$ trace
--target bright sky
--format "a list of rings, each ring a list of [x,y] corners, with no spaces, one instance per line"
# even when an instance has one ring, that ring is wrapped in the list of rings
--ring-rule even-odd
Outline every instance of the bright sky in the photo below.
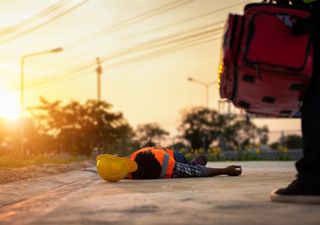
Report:
[[[188,76],[206,83],[216,82],[221,39],[223,25],[228,13],[241,13],[245,3],[254,1],[226,0],[163,0],[159,1],[147,0],[30,0],[26,1],[12,0],[0,0],[0,93],[11,99],[10,105],[0,98],[0,104],[10,107],[12,115],[19,105],[18,98],[9,96],[19,96],[20,74],[20,61],[23,56],[59,47],[64,48],[63,52],[32,56],[25,58],[25,107],[37,104],[40,96],[53,100],[59,99],[67,102],[72,99],[84,102],[87,98],[97,98],[97,78],[95,61],[97,57],[101,58],[103,67],[102,88],[102,99],[112,103],[115,111],[122,111],[125,117],[133,127],[141,123],[156,122],[174,135],[179,122],[181,110],[192,106],[205,105],[205,86],[188,81]],[[271,130],[300,130],[300,120],[278,120],[260,120],[256,122],[260,125],[267,124]],[[209,91],[209,106],[217,109],[219,97],[217,85],[211,85]],[[0,109],[0,114],[5,115],[6,111]]]

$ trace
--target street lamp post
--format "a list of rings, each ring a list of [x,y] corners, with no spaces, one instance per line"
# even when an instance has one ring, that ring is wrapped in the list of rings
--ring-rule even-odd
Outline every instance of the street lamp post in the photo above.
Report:
[[[45,54],[56,53],[63,51],[63,49],[61,48],[54,48],[54,49],[37,52],[32,53],[28,54],[22,56],[20,62],[20,70],[21,74],[20,79],[20,107],[21,129],[20,135],[21,141],[21,154],[24,150],[24,123],[23,119],[24,115],[24,91],[25,87],[24,85],[24,81],[25,73],[24,75],[25,60],[28,58]]]
[[[27,54],[21,57],[20,66],[21,72],[20,89],[21,93],[20,98],[20,115],[22,119],[24,115],[24,72],[25,60],[28,58],[40,55],[53,53],[57,53],[63,51],[63,49],[61,48],[54,48],[56,49],[47,50],[33,53],[29,54]]]
[[[209,87],[214,84],[219,84],[219,82],[212,82],[206,83],[202,81],[197,80],[193,78],[190,77],[189,76],[188,81],[193,82],[200,84],[204,86],[206,90],[206,106],[208,109],[209,105]]]

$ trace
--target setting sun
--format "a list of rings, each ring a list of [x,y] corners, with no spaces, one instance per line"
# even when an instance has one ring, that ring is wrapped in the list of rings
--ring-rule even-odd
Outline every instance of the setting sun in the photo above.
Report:
[[[19,116],[20,109],[19,106],[19,102],[18,93],[14,93],[14,92],[0,87],[0,117],[2,118],[11,119],[9,120],[17,119]]]

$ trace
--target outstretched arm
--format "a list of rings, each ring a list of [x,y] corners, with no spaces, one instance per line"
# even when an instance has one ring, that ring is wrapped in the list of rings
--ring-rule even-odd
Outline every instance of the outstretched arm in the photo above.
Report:
[[[239,176],[242,172],[241,166],[238,166],[234,165],[223,168],[211,168],[199,165],[184,164],[184,163],[175,162],[175,164],[172,176],[173,178],[192,177],[211,177],[220,175]]]
[[[207,168],[208,170],[208,176],[211,177],[221,175],[238,176],[242,173],[242,168],[240,167],[242,166],[233,165],[223,168]]]

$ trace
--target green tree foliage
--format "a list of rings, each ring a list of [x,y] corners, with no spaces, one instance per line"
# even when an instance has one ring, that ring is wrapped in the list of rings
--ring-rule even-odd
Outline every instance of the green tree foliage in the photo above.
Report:
[[[261,128],[258,127],[256,130],[259,140],[260,144],[266,145],[267,143],[268,145],[269,138],[268,133],[269,135],[269,130],[267,126],[264,126]]]
[[[203,148],[207,152],[208,149],[211,143],[218,138],[222,131],[222,128],[225,122],[224,118],[220,117],[217,112],[218,111],[213,110],[203,107],[195,107],[190,109],[189,109],[182,112],[182,120],[180,125],[178,129],[182,134],[181,136],[190,143],[192,149],[198,149]]]
[[[59,152],[64,152],[74,154],[90,155],[93,150],[99,150],[99,152],[113,152],[126,151],[132,142],[133,133],[131,128],[121,113],[115,112],[111,112],[111,105],[108,103],[103,101],[89,100],[82,104],[73,100],[68,104],[64,105],[59,101],[50,102],[42,98],[39,106],[30,109],[37,125],[38,135],[38,140],[42,139],[47,148]]]
[[[286,138],[286,142],[285,140],[288,149],[302,149],[303,145],[303,141],[301,136],[299,135],[287,135]]]
[[[281,145],[278,141],[274,142],[270,144],[271,149],[275,150],[279,150]]]
[[[249,146],[254,144],[257,133],[257,128],[252,122],[248,116],[244,117],[241,115],[231,115],[225,114],[227,115],[220,115],[221,118],[223,118],[223,123],[221,123],[222,129],[219,139],[219,146],[223,149],[230,150],[234,149],[235,150],[246,150]],[[267,132],[265,135],[268,137]]]
[[[288,149],[288,150],[293,149],[302,149],[303,147],[303,140],[301,136],[299,135],[291,134],[293,135],[285,135],[283,134],[279,139],[279,140],[271,144],[270,147],[275,150],[279,150],[284,147]]]
[[[140,146],[143,146],[147,144],[160,144],[162,138],[170,134],[169,133],[169,132],[160,127],[161,126],[156,123],[149,123],[145,124],[142,124],[138,125],[136,130],[135,133],[139,143],[140,143]]]
[[[246,119],[238,118],[231,126],[236,130],[236,134],[234,137],[234,141],[233,141],[235,145],[237,150],[244,150],[247,146],[251,144],[253,139],[255,138],[256,130],[256,126],[249,120],[251,119],[245,118]]]
[[[206,151],[213,142],[217,141],[219,145],[222,149],[229,149],[243,150],[253,143],[258,133],[257,128],[248,117],[224,114],[218,114],[218,112],[214,110],[202,107],[195,107],[190,109],[189,109],[182,112],[182,120],[178,129],[182,133],[181,137],[188,141],[192,149],[197,149],[201,148]],[[268,138],[268,128],[260,128],[264,131],[259,131],[263,136],[265,142]]]

